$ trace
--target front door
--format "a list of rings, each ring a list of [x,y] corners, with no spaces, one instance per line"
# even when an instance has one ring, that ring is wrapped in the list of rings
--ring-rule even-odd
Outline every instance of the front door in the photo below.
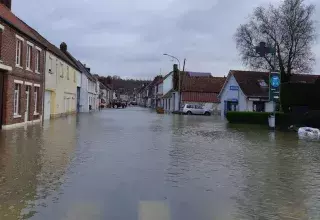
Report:
[[[30,104],[29,106],[30,102],[30,86],[26,86],[26,92],[25,90],[26,96],[26,106],[25,117],[25,121],[26,123],[29,119],[29,108]]]
[[[49,120],[50,119],[51,109],[51,92],[49,91],[45,91],[45,99],[44,114],[44,118],[45,120]]]

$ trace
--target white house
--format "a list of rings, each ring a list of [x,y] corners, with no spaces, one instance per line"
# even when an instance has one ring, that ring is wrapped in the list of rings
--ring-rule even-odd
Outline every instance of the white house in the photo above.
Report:
[[[97,108],[93,107],[92,101],[94,100],[95,94],[94,85],[96,84],[96,80],[92,75],[90,72],[90,68],[87,67],[79,61],[77,61],[77,64],[82,73],[81,76],[80,98],[79,107],[79,112],[89,112],[90,110],[90,105],[92,105],[91,108],[93,110]]]
[[[156,107],[163,107],[163,102],[162,98],[163,94],[163,79],[161,79],[155,84],[154,88],[155,92],[156,103]]]
[[[165,111],[168,112],[179,111],[180,107],[179,106],[179,102],[180,96],[179,92],[174,90],[173,81],[173,79],[174,71],[172,71],[163,78],[163,90],[162,105]],[[177,65],[175,63],[173,69],[177,69]]]
[[[221,103],[221,116],[224,117],[227,111],[245,111],[268,112],[272,112],[274,108],[274,102],[269,102],[269,73],[267,72],[243,71],[231,70],[219,95]]]

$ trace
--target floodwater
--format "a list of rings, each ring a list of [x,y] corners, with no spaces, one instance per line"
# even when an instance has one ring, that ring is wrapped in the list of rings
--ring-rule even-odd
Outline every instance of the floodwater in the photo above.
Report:
[[[168,115],[158,115],[150,110],[136,107],[130,107],[126,109],[114,109],[63,118],[46,123],[43,127],[36,125],[0,133],[0,219],[64,220],[95,219],[165,220],[260,219],[320,219],[320,143],[314,141],[298,140],[296,133],[282,132],[273,133],[260,126],[230,125],[216,117]]]

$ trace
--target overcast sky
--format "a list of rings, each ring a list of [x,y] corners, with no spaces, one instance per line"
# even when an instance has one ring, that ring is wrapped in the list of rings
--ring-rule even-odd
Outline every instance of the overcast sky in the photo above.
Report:
[[[151,78],[160,73],[164,74],[171,70],[173,62],[170,58],[162,55],[164,53],[172,54],[180,59],[182,66],[183,58],[187,59],[186,70],[210,72],[214,75],[219,76],[227,75],[230,69],[245,69],[240,61],[233,37],[238,26],[243,23],[255,7],[270,2],[280,2],[276,0],[53,0],[13,0],[12,11],[23,20],[42,34],[50,41],[58,47],[63,40],[68,44],[68,49],[76,58],[89,65],[94,73],[101,75],[118,75],[122,77]],[[320,45],[315,45],[314,52],[319,54],[314,72],[320,74]],[[320,19],[320,3],[318,3],[316,17]]]

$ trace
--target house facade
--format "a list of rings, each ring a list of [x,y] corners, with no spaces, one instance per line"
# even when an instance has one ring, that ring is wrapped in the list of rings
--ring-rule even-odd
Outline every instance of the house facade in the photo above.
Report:
[[[221,102],[221,115],[223,118],[228,111],[246,111],[269,112],[273,112],[276,103],[269,101],[269,73],[267,72],[241,71],[231,70],[228,75],[227,79],[219,95]]]
[[[157,82],[156,82],[154,87],[155,93],[155,105],[156,107],[160,107],[163,108],[162,95],[163,97],[163,78],[162,78]]]
[[[46,53],[46,75],[44,105],[45,110],[44,119],[48,119],[55,118],[70,114],[73,114],[77,112],[77,106],[78,96],[77,92],[80,81],[81,75],[80,70],[72,62],[69,58],[68,58],[57,48],[54,45],[48,44],[48,49]]]
[[[0,94],[0,127],[6,129],[17,126],[41,121],[43,112],[43,99],[44,83],[45,61],[45,46],[37,36],[33,33],[32,28],[27,25],[14,15],[11,11],[11,1],[5,1],[6,5],[0,3]]]
[[[105,107],[109,105],[111,101],[111,88],[110,88],[102,83],[101,81],[100,84],[100,98],[99,96],[100,101],[100,105],[106,106]]]
[[[186,104],[195,104],[203,106],[207,109],[211,109],[214,113],[218,113],[220,110],[220,101],[218,96],[225,82],[226,78],[224,77],[213,77],[210,73],[192,72],[185,72],[181,74],[182,78],[181,95],[181,106],[184,106]]]
[[[88,112],[97,109],[96,105],[98,94],[97,94],[95,86],[96,86],[97,82],[96,78],[90,73],[90,68],[83,64],[79,61],[76,61],[77,65],[81,71],[82,74],[81,77],[80,100],[79,103],[79,112]]]
[[[178,66],[179,65],[175,64],[173,66],[173,71],[169,73],[165,76],[163,78],[163,83],[162,87],[163,95],[161,99],[162,105],[164,110],[168,113],[172,112],[179,111],[180,108],[179,103],[180,98],[180,94],[178,86],[178,81],[177,83],[178,78],[173,76],[179,73]]]

